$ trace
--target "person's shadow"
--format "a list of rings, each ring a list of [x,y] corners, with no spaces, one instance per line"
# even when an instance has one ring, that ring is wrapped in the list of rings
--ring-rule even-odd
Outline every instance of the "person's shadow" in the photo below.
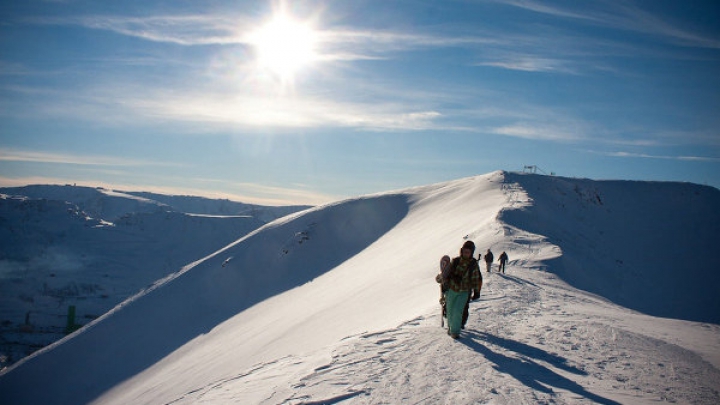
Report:
[[[596,403],[610,405],[621,405],[617,402],[588,391],[577,383],[536,362],[536,360],[541,360],[567,372],[579,375],[588,375],[584,371],[568,364],[566,359],[543,350],[520,342],[495,336],[488,333],[468,331],[464,338],[458,341],[466,345],[493,363],[496,370],[509,375],[534,390],[550,394],[554,393],[552,387],[562,390],[569,391],[586,398]],[[492,350],[485,344],[489,344],[501,347],[509,351],[517,353],[518,357],[505,355]]]

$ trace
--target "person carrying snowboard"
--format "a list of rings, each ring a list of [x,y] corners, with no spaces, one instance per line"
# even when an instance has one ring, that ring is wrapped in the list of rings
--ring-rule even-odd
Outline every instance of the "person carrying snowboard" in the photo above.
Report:
[[[499,267],[499,271],[502,271],[500,272],[505,273],[505,267],[506,263],[508,260],[508,256],[505,251],[503,251],[499,258],[500,265]]]
[[[477,261],[474,257],[475,244],[471,241],[466,241],[463,245],[460,251],[460,256],[454,258],[443,272],[443,276],[447,289],[445,295],[445,299],[448,327],[448,334],[456,340],[459,336],[460,330],[463,324],[463,314],[470,299],[478,299],[482,285],[482,278]]]
[[[490,249],[488,249],[485,255],[485,260],[487,272],[490,272],[491,270],[492,263],[494,259],[494,256]]]

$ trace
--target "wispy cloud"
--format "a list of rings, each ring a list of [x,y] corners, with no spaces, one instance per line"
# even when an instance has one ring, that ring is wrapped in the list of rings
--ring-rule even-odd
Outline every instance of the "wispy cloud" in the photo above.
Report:
[[[594,25],[657,36],[662,37],[675,44],[689,47],[710,48],[716,49],[720,48],[720,39],[706,36],[700,33],[694,32],[690,29],[678,26],[627,1],[607,0],[590,3],[586,2],[571,2],[572,6],[558,6],[535,0],[493,0],[497,2],[535,12],[562,18],[580,20]]]
[[[172,43],[182,45],[189,45],[235,44],[243,42],[239,33],[246,24],[246,20],[239,16],[217,15],[170,15],[137,17],[96,15],[94,16],[60,17],[37,17],[26,20],[30,23],[52,25],[74,25],[92,29],[111,31],[118,34],[139,38],[150,41]]]
[[[151,161],[147,161],[106,156],[69,154],[39,151],[20,150],[4,148],[0,148],[0,162],[26,162],[91,166],[167,166],[172,164]]]
[[[488,94],[488,99],[493,101],[493,106],[481,109],[463,111],[463,115],[476,117],[477,132],[488,134],[540,141],[570,143],[592,141],[595,134],[603,130],[594,123],[585,120],[571,110],[534,104],[513,96]]]
[[[720,162],[720,158],[716,157],[698,156],[676,155],[678,156],[664,155],[654,155],[641,153],[637,153],[621,151],[614,152],[601,152],[600,154],[613,157],[628,158],[657,159],[667,160],[688,161],[709,162],[713,162],[715,163]]]
[[[710,150],[717,149],[720,145],[720,137],[715,129],[679,130],[657,129],[633,125],[635,126],[621,127],[604,133],[602,139],[605,143],[614,145],[619,148],[630,147],[656,147],[701,146]]]
[[[571,50],[576,48],[555,35],[551,41],[536,36],[501,33],[489,28],[456,29],[448,28],[419,31],[407,31],[387,29],[367,29],[351,27],[317,27],[316,35],[319,43],[316,60],[321,63],[396,59],[406,52],[454,48],[474,51],[493,50],[476,65],[531,72],[548,72],[577,74],[580,67]],[[90,29],[103,30],[150,41],[190,46],[213,45],[231,45],[252,46],[250,35],[260,21],[255,16],[220,14],[198,15],[162,15],[138,17],[116,16],[103,16],[53,17],[35,18],[29,21],[36,24],[75,25]],[[566,12],[529,1],[523,2],[508,0],[508,4],[550,14],[560,15],[571,18],[583,18],[596,23],[604,20],[600,17],[586,16],[579,13]]]
[[[429,34],[421,34],[413,32],[406,32],[383,30],[334,29],[320,32],[321,41],[331,49],[335,47],[353,51],[360,55],[391,54],[395,52],[434,48],[457,48],[474,47],[499,43],[499,39],[486,35],[450,35],[437,33]]]
[[[223,190],[222,194],[214,192],[195,190],[195,195],[201,195],[210,196],[214,198],[228,198],[240,201],[265,205],[292,205],[296,204],[309,205],[317,205],[334,201],[343,198],[342,196],[325,194],[320,192],[314,191],[309,187],[299,184],[289,186],[283,186],[246,182],[238,182],[226,180],[221,180],[209,178],[195,178],[191,181],[196,184],[204,184],[208,185],[208,189],[219,190]]]
[[[185,97],[178,97],[170,101],[161,97],[154,100],[138,100],[139,112],[150,111],[157,117],[163,117],[174,120],[201,122],[212,122],[223,124],[256,127],[297,128],[326,127],[349,127],[382,130],[402,129],[407,130],[421,130],[431,128],[434,121],[441,117],[441,113],[431,110],[416,110],[411,106],[402,106],[385,102],[373,104],[342,102],[329,99],[306,97],[268,97],[249,95],[240,95],[230,98],[223,96],[198,94]]]
[[[460,104],[457,98],[446,103],[441,100],[455,96],[439,91],[429,97],[410,97],[410,88],[394,87],[385,90],[369,89],[360,77],[326,80],[322,91],[278,95],[254,90],[263,86],[248,82],[250,61],[236,57],[220,68],[226,76],[245,77],[234,83],[226,78],[211,83],[212,78],[196,75],[194,84],[179,80],[172,83],[142,83],[143,79],[133,76],[137,83],[113,85],[119,81],[104,80],[85,89],[72,89],[75,93],[67,97],[57,94],[51,95],[55,100],[40,107],[47,116],[75,116],[108,123],[122,123],[123,117],[158,122],[194,123],[236,127],[318,128],[325,127],[355,128],[376,131],[449,129],[453,130],[486,129],[489,125],[447,104]],[[597,67],[589,50],[581,48],[567,36],[551,31],[552,41],[522,33],[506,37],[491,31],[454,30],[419,32],[407,32],[334,27],[318,30],[322,47],[320,62],[394,59],[404,51],[454,47],[478,50],[473,55],[478,65],[520,71],[578,75]],[[140,17],[98,16],[34,19],[35,23],[73,25],[109,31],[150,41],[188,45],[247,44],[247,35],[258,23],[246,15],[209,15],[175,15]],[[546,120],[548,111],[529,112],[525,117],[514,117],[511,111],[517,107],[508,105],[505,110],[491,117],[501,123],[491,127],[487,132],[498,135],[552,141],[575,141],[586,138],[587,129],[563,118]],[[643,13],[628,6],[615,6],[610,2],[599,2],[588,8],[551,6],[535,0],[496,0],[502,3],[547,15],[619,27],[629,24],[633,12]],[[152,63],[160,59],[147,58],[130,63]],[[477,104],[488,100],[477,96],[467,102]],[[354,92],[365,96],[362,100],[350,94]],[[216,71],[216,66],[210,66],[206,71]]]
[[[493,134],[534,140],[553,141],[569,142],[583,139],[582,133],[574,132],[563,126],[550,126],[539,124],[530,124],[520,123],[493,128],[489,131]]]
[[[431,100],[432,96],[414,97],[416,92],[381,87],[363,86],[359,83],[345,85],[347,89],[331,92],[311,89],[301,92],[288,91],[284,93],[273,83],[234,82],[225,78],[173,85],[160,85],[156,83],[129,82],[121,78],[116,81],[91,82],[84,88],[80,86],[69,90],[28,87],[5,87],[9,94],[18,94],[22,97],[0,99],[0,104],[8,107],[0,110],[0,116],[31,118],[79,120],[99,127],[135,127],[139,125],[162,125],[166,130],[170,125],[179,133],[197,132],[204,133],[219,129],[232,130],[247,128],[354,128],[381,131],[434,129],[444,116]],[[14,159],[57,159],[81,162],[84,160],[49,154],[37,155],[14,153]],[[352,89],[357,87],[363,95],[360,99],[354,98]],[[5,161],[11,155],[5,151]]]
[[[496,67],[505,69],[529,72],[562,73],[571,74],[578,74],[578,71],[574,68],[566,61],[558,59],[539,57],[535,57],[530,55],[524,56],[517,55],[515,56],[510,56],[504,59],[499,59],[477,63],[478,66],[483,66]]]
[[[255,16],[231,14],[195,14],[191,15],[163,15],[136,17],[103,15],[68,17],[35,17],[26,21],[35,24],[58,25],[74,25],[90,29],[103,30],[155,42],[170,43],[188,46],[209,45],[252,45],[251,33],[258,28],[259,19]],[[322,48],[317,59],[326,61],[375,60],[388,58],[397,52],[421,49],[447,47],[464,47],[495,43],[498,39],[488,36],[456,35],[446,35],[384,30],[372,30],[348,28],[329,28],[317,27],[316,35]]]

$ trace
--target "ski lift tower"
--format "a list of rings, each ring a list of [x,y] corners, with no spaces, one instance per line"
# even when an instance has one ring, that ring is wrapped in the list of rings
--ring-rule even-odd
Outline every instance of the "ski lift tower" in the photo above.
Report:
[[[535,165],[525,165],[523,169],[523,173],[528,173],[537,174],[538,171],[545,175],[548,175],[544,170]],[[551,172],[549,175],[554,176],[555,172]]]

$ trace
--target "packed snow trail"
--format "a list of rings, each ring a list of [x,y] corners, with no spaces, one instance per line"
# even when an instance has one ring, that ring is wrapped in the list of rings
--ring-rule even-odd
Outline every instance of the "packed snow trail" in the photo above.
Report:
[[[572,288],[550,273],[513,266],[504,274],[485,274],[486,282],[481,299],[472,303],[470,319],[459,340],[453,341],[438,325],[438,314],[429,314],[404,323],[396,328],[353,336],[338,343],[330,359],[323,361],[322,356],[291,356],[260,364],[239,374],[177,398],[172,404],[251,402],[261,404],[389,404],[395,403],[564,404],[653,404],[660,402],[688,404],[717,404],[720,399],[720,370],[695,353],[674,343],[683,341],[683,334],[704,335],[709,341],[718,336],[719,327],[683,321],[666,320],[665,327],[644,334],[633,330],[624,320],[629,317],[639,322],[653,322],[653,317],[630,312],[603,299]],[[308,375],[300,372],[310,363],[318,365]],[[665,341],[652,335],[665,334]],[[595,314],[588,318],[587,310]]]

